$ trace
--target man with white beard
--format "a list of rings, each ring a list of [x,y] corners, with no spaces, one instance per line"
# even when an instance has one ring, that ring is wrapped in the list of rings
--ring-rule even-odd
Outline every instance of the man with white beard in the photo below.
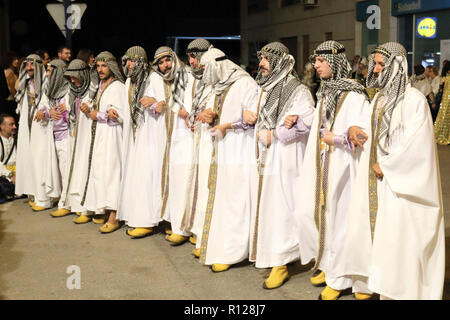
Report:
[[[287,264],[299,259],[299,252],[297,231],[295,227],[296,221],[294,216],[298,198],[297,193],[299,178],[314,111],[314,100],[308,88],[300,82],[295,72],[294,66],[295,62],[287,47],[278,42],[272,42],[263,47],[258,53],[260,61],[258,74],[255,81],[259,84],[257,98],[252,106],[252,111],[245,111],[244,118],[248,124],[256,124],[256,132],[255,145],[259,176],[257,203],[253,215],[252,233],[250,245],[250,261],[255,261],[257,268],[272,268],[270,276],[263,284],[264,289],[273,289],[281,286],[288,278]]]
[[[352,276],[368,285],[368,295],[372,292],[380,294],[381,299],[420,300],[442,299],[445,274],[445,236],[440,177],[436,146],[431,115],[425,97],[408,83],[407,51],[400,43],[388,42],[376,48],[370,58],[367,86],[380,89],[371,104],[372,119],[367,146],[363,151],[357,173],[355,187],[358,192],[353,194],[349,212],[348,228],[343,259],[342,273]]]
[[[252,196],[252,177],[256,175],[256,169],[254,165],[253,144],[253,130],[244,130],[240,128],[233,130],[233,124],[242,120],[242,113],[257,90],[257,84],[246,71],[231,61],[227,57],[221,50],[212,47],[202,57],[200,62],[205,68],[203,78],[204,84],[212,86],[212,95],[208,102],[206,109],[211,109],[215,114],[213,126],[210,132],[214,140],[208,179],[203,181],[208,183],[209,192],[207,202],[198,205],[206,205],[205,217],[201,241],[200,262],[211,266],[212,272],[222,272],[228,270],[231,266],[248,258],[249,251],[250,224],[252,207],[254,203]]]

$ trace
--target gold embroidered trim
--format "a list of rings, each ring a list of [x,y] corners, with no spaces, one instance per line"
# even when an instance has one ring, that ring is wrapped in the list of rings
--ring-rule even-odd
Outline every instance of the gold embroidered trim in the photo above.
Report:
[[[203,228],[201,246],[200,251],[200,255],[199,259],[200,263],[204,264],[206,259],[207,247],[214,205],[217,179],[217,165],[216,150],[218,146],[218,139],[214,139],[211,161],[208,180],[208,187],[209,191],[204,223]],[[214,105],[214,109],[213,111],[218,115],[211,126],[213,127],[220,123],[220,119],[226,97],[231,87],[231,85],[225,89],[225,90],[220,96],[216,94]],[[222,101],[220,101],[220,97],[222,97]]]

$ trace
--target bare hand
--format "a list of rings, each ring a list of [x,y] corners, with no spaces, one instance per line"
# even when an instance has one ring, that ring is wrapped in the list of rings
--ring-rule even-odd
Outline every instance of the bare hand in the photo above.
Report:
[[[189,117],[186,117],[185,120],[186,125],[193,133],[194,129],[194,124],[191,125],[189,119]]]
[[[324,136],[323,138],[325,143],[329,145],[330,146],[334,145],[334,134],[331,132],[327,130],[329,129],[325,129]]]
[[[165,101],[161,101],[157,103],[155,111],[157,114],[161,114],[163,112],[166,105],[166,102]]]
[[[16,176],[14,175],[10,178],[12,183],[15,184],[16,182]]]
[[[210,124],[212,123],[217,115],[217,114],[210,109],[208,109],[204,111],[204,122]]]
[[[243,118],[244,122],[250,125],[254,125],[257,121],[257,115],[251,111],[247,110],[244,110],[243,113]]]
[[[82,112],[88,115],[90,113],[90,109],[88,105],[86,103],[82,103],[84,104],[81,104],[80,109]]]
[[[297,122],[298,118],[298,116],[296,115],[290,115],[285,118],[284,126],[289,129]]]
[[[351,143],[352,150],[355,151],[356,146],[358,146],[362,149],[364,150],[363,145],[366,141],[367,141],[368,137],[361,128],[357,127],[357,126],[350,127],[350,128],[348,132],[349,134],[349,139]]]
[[[119,117],[119,115],[117,111],[114,109],[112,108],[108,110],[108,118],[112,120],[117,122]]]
[[[62,117],[62,113],[57,110],[56,108],[52,108],[51,110],[50,108],[49,115],[50,113],[50,118],[55,121],[60,120]]]
[[[38,110],[40,111],[37,111],[36,116],[35,114],[34,120],[38,122],[44,119],[45,117],[45,115],[43,111],[42,110]]]
[[[258,139],[267,147],[269,147],[271,144],[271,131],[269,130],[263,130],[258,132]]]
[[[231,129],[231,125],[229,124],[221,124],[214,127],[210,130],[210,132],[212,136],[218,136],[222,138],[224,138],[227,132],[227,129]]]
[[[184,119],[187,119],[189,116],[189,114],[183,106],[178,112],[178,116]]]
[[[98,112],[99,111],[95,110],[91,112],[90,111],[89,116],[90,118],[95,121],[96,119],[97,121],[97,116]]]
[[[384,176],[383,172],[382,172],[378,162],[373,165],[373,169],[377,178],[381,180],[382,180]]]
[[[67,111],[67,109],[64,103],[60,104],[55,107],[56,110],[62,114],[63,113],[66,111]]]
[[[140,101],[141,105],[145,108],[147,108],[151,106],[155,103],[157,102],[155,98],[151,97],[143,97]]]

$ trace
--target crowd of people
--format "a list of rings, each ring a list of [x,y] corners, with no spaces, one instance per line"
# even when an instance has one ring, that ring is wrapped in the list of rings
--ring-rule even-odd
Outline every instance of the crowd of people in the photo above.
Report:
[[[204,39],[195,39],[186,48],[188,63],[184,63],[171,48],[164,46],[157,49],[150,61],[141,46],[130,47],[119,60],[106,50],[95,57],[86,49],[72,61],[69,48],[61,48],[58,58],[50,61],[45,52],[29,54],[20,65],[13,96],[17,103],[18,129],[13,114],[1,115],[2,175],[7,181],[0,181],[8,197],[27,196],[32,211],[39,212],[58,207],[49,214],[56,218],[76,213],[75,224],[95,223],[100,225],[99,232],[107,234],[126,226],[126,235],[134,239],[150,237],[166,221],[165,238],[173,247],[188,242],[194,243],[193,256],[219,274],[246,260],[254,262],[256,268],[272,268],[262,285],[266,289],[277,289],[289,279],[288,263],[314,264],[311,285],[324,287],[318,299],[335,300],[350,290],[357,299],[442,299],[445,265],[445,241],[440,180],[432,116],[426,96],[409,83],[406,51],[402,45],[392,42],[381,45],[367,58],[365,71],[352,70],[343,45],[330,39],[314,49],[301,80],[294,69],[295,59],[281,42],[271,42],[258,51],[259,65],[255,78]],[[376,90],[374,96],[368,96],[368,89]],[[315,74],[321,79],[318,84],[313,79]]]

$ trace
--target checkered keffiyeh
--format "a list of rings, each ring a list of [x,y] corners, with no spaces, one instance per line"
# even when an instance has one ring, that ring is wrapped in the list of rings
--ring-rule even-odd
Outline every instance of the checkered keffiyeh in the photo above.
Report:
[[[311,61],[314,65],[316,57],[322,57],[328,62],[333,76],[329,79],[322,79],[316,96],[320,99],[326,98],[326,119],[332,124],[334,123],[337,103],[341,95],[342,94],[347,91],[353,91],[364,95],[368,98],[367,94],[364,87],[356,81],[348,78],[351,71],[351,67],[345,54],[345,49],[343,45],[336,41],[330,40],[319,45],[310,57]]]
[[[288,48],[279,42],[272,42],[263,47],[257,54],[260,60],[264,57],[269,61],[270,67],[270,73],[264,76],[259,69],[256,81],[264,90],[268,91],[268,97],[258,116],[257,129],[261,130],[265,129],[270,130],[275,128],[280,117],[284,115],[286,103],[296,88],[301,84],[294,69],[295,61],[292,55],[289,54]]]
[[[171,99],[174,103],[178,103],[181,108],[184,104],[184,94],[187,87],[188,81],[188,72],[185,65],[179,58],[175,52],[169,47],[164,46],[157,49],[155,53],[154,58],[152,65],[153,70],[161,76],[165,81],[174,81],[174,89],[172,93]],[[172,64],[172,68],[168,73],[164,74],[159,70],[158,65],[158,61],[162,58],[167,56],[171,58]],[[172,104],[168,107],[172,108]]]
[[[367,81],[367,87],[375,88],[379,88],[381,94],[387,97],[387,101],[384,108],[382,121],[380,125],[379,142],[379,148],[385,155],[388,154],[387,149],[389,142],[389,135],[391,124],[391,120],[394,109],[403,102],[406,88],[408,81],[408,76],[407,53],[405,49],[401,44],[394,42],[388,42],[376,48],[369,58],[369,63]],[[375,74],[374,69],[375,65],[374,58],[377,53],[382,55],[385,66],[380,74]]]
[[[50,62],[49,65],[52,69],[48,81],[48,85],[46,89],[46,94],[49,100],[50,104],[50,108],[55,106],[57,100],[63,98],[67,94],[69,87],[69,83],[65,77],[64,78],[64,73],[67,69],[67,65],[64,61],[59,59],[55,59]]]
[[[38,105],[42,97],[45,92],[44,88],[46,84],[46,76],[45,69],[39,56],[35,54],[31,54],[24,60],[20,68],[19,75],[19,84],[18,89],[15,95],[15,100],[19,103],[22,99],[26,92],[26,86],[27,82],[30,78],[26,70],[26,63],[31,61],[34,65],[34,79],[35,97],[36,105]]]
[[[64,73],[64,77],[66,78],[69,83],[70,88],[69,95],[69,104],[71,108],[69,119],[71,126],[75,125],[76,113],[76,99],[79,98],[81,99],[85,94],[89,88],[90,84],[90,68],[84,61],[79,59],[74,59],[76,60],[71,61]],[[78,87],[70,81],[70,77],[76,77],[80,82],[82,86]]]
[[[133,46],[127,50],[125,54],[122,58],[122,66],[125,74],[131,81],[135,86],[133,93],[131,109],[131,115],[133,123],[138,126],[143,122],[144,118],[144,108],[140,102],[141,98],[144,96],[145,90],[145,84],[150,74],[150,69],[148,63],[146,51],[142,47],[138,46]],[[134,62],[134,66],[131,72],[125,67],[127,60],[130,60]]]

